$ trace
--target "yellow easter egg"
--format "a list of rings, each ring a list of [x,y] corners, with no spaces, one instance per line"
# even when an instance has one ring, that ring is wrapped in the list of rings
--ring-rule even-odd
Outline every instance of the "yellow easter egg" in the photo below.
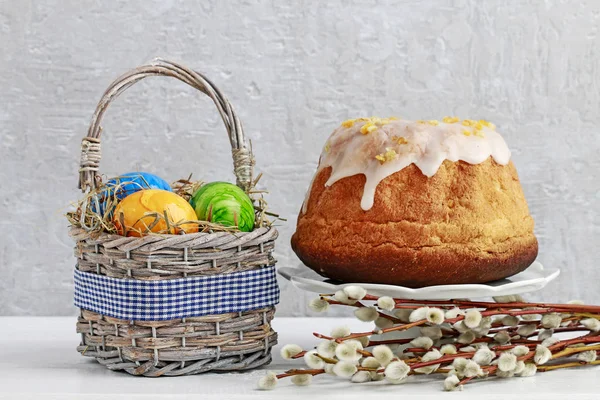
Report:
[[[195,211],[187,201],[173,192],[156,189],[139,190],[129,195],[119,202],[115,209],[113,220],[117,231],[120,235],[140,237],[152,232],[170,234],[190,233],[197,232],[199,227],[195,224],[183,222],[197,220]]]

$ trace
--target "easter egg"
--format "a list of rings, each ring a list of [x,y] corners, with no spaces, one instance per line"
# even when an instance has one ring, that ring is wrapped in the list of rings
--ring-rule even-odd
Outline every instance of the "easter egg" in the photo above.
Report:
[[[141,237],[150,232],[174,234],[198,232],[198,227],[196,223],[182,223],[196,220],[196,215],[194,210],[186,200],[174,193],[165,190],[151,189],[138,191],[126,197],[117,204],[114,212],[113,221],[117,231],[121,235]]]
[[[190,200],[190,203],[194,209],[199,220],[203,220],[228,226],[235,226],[242,231],[246,232],[253,231],[255,216],[253,203],[246,193],[240,188],[233,184],[225,182],[213,182],[200,187],[194,194]]]
[[[156,175],[145,172],[130,172],[111,179],[107,182],[101,193],[99,201],[100,212],[103,216],[105,212],[111,213],[118,202],[131,194],[144,189],[157,189],[171,191],[171,188],[168,182]],[[92,210],[95,211],[95,204],[92,202]]]

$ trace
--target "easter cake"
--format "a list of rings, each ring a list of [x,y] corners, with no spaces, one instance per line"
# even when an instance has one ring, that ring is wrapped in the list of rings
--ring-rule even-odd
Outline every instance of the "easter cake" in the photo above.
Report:
[[[332,134],[324,146],[317,171],[307,192],[292,240],[292,247],[304,264],[324,276],[345,282],[366,282],[418,287],[443,284],[482,283],[511,276],[527,268],[537,257],[538,244],[533,232],[534,225],[507,144],[491,122],[446,117],[441,121],[412,121],[394,118],[363,118],[345,121]]]

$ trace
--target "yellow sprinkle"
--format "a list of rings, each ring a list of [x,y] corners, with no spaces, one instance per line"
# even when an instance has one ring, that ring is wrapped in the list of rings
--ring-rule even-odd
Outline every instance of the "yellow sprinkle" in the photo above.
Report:
[[[325,145],[325,149],[324,147],[326,153],[330,153],[329,152],[331,148],[331,146],[329,142],[328,141]]]
[[[425,124],[428,123],[424,120],[417,120],[416,122],[420,124]]]
[[[390,161],[396,158],[397,154],[395,150],[391,148],[387,147],[385,152],[374,157],[382,164],[388,161]]]
[[[398,144],[407,144],[408,142],[406,138],[404,137],[398,137],[396,141],[397,141]]]
[[[480,130],[476,130],[474,133],[475,136],[482,137],[482,138],[486,136],[485,135],[484,132]]]
[[[471,120],[463,120],[462,123],[463,126],[472,126]]]
[[[471,131],[467,130],[463,130],[463,134],[466,136],[470,136],[471,135]]]
[[[353,126],[356,120],[352,119],[351,119],[344,121],[341,125],[346,128],[349,128]]]
[[[427,121],[430,125],[435,126],[439,125],[439,121],[437,120],[430,120],[428,121]]]
[[[377,128],[378,127],[374,124],[370,122],[367,122],[361,127],[360,132],[364,135],[368,134],[376,130]]]
[[[479,122],[476,122],[474,125],[475,129],[479,130],[483,129],[483,125]]]
[[[489,128],[493,130],[495,129],[495,125],[492,123],[488,121],[484,120],[479,120],[479,123],[484,126]]]
[[[397,120],[400,118],[398,117],[393,116],[388,119],[394,121],[392,120]]]
[[[457,117],[452,117],[446,116],[441,120],[445,123],[455,123],[459,121],[459,118]]]

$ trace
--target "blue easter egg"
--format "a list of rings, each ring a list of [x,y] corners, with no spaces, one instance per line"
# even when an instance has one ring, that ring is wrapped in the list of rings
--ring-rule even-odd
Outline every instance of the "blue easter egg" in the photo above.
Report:
[[[107,211],[112,215],[113,208],[117,205],[119,201],[134,193],[144,189],[158,189],[172,192],[172,190],[168,182],[156,175],[145,172],[130,172],[109,180],[106,185],[99,198],[99,202],[100,214],[104,215]],[[94,212],[96,208],[94,202],[92,202],[92,209]],[[111,210],[106,210],[107,202],[110,206]]]

